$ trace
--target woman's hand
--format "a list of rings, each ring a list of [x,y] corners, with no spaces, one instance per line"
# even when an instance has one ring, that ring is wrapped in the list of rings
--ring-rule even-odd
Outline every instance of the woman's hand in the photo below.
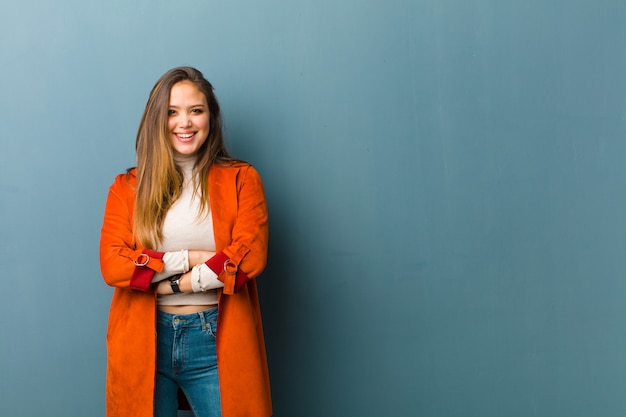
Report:
[[[188,272],[182,275],[180,279],[178,284],[180,289],[182,293],[189,293],[193,292],[191,284],[191,276],[192,272],[188,270]],[[156,293],[162,295],[169,295],[174,293],[171,287],[169,278],[159,282],[156,287]]]
[[[204,263],[215,255],[215,252],[204,250],[188,250],[189,266],[192,268],[197,265]]]
[[[173,294],[173,290],[171,288],[169,279],[167,279],[160,281],[157,285],[156,289],[156,293],[162,295],[166,295]]]

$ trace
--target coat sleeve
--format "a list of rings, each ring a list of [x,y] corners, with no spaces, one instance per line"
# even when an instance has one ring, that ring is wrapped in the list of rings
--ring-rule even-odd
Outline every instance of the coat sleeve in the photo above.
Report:
[[[134,192],[129,180],[130,174],[120,174],[110,188],[106,203],[100,241],[100,267],[105,282],[110,286],[131,288],[143,291],[150,291],[150,282],[154,273],[163,270],[163,253],[136,247],[133,237],[132,219],[134,204]]]
[[[218,279],[224,282],[224,294],[232,294],[249,280],[258,276],[265,268],[267,259],[268,239],[268,214],[264,191],[261,179],[257,171],[251,166],[247,166],[239,171],[236,183],[236,214],[232,228],[230,244],[208,261],[207,265],[218,275]]]

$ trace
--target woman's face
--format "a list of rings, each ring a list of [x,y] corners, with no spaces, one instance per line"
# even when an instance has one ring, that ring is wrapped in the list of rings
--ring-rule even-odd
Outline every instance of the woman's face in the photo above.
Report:
[[[170,134],[170,139],[173,149],[180,154],[185,155],[195,155],[207,139],[210,127],[208,103],[205,96],[191,81],[181,81],[172,86],[170,93],[168,116],[168,130]]]

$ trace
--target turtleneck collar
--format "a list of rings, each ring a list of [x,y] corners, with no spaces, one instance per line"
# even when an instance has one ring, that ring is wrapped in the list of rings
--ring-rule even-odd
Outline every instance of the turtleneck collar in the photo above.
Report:
[[[181,168],[186,178],[190,179],[192,174],[195,163],[197,159],[197,155],[185,155],[175,152],[173,157],[175,164]]]

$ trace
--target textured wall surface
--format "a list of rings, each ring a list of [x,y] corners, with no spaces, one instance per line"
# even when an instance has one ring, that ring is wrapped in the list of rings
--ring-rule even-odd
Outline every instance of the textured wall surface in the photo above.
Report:
[[[626,318],[624,312],[626,257],[626,48],[626,3],[617,1],[461,0],[282,1],[146,0],[129,1],[11,0],[0,2],[0,277],[0,416],[104,416],[105,332],[111,290],[101,281],[98,263],[98,238],[106,192],[115,175],[134,164],[134,135],[150,89],[160,74],[177,65],[195,65],[213,82],[223,108],[229,146],[235,156],[252,162],[263,175],[271,214],[270,261],[260,283],[276,416],[573,417],[626,416]]]

